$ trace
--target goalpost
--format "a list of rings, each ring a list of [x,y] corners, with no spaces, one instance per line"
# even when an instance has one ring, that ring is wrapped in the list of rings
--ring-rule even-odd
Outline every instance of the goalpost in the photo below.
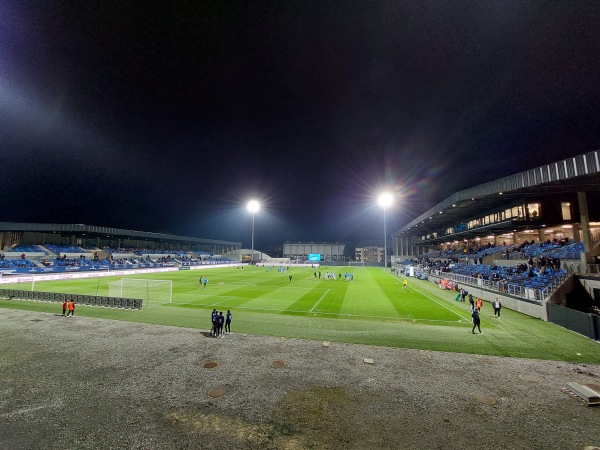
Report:
[[[172,303],[172,280],[166,280],[136,279],[128,278],[121,278],[120,280],[108,283],[110,297],[127,298],[137,298],[143,300],[142,307],[147,308],[153,306],[157,306],[168,303]]]
[[[359,262],[349,261],[348,263],[348,267],[364,267],[364,262]]]
[[[35,291],[35,276],[27,276],[25,277],[20,277],[16,278],[16,281],[11,280],[11,282],[5,283],[0,284],[0,287],[3,289],[15,290],[28,291]]]

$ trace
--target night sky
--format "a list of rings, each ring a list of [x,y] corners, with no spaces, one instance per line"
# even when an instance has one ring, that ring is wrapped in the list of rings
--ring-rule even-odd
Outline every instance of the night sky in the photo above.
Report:
[[[244,205],[254,196],[264,203],[256,217],[255,248],[285,241],[383,239],[383,212],[374,199],[384,186],[398,194],[395,206],[387,210],[387,229],[390,233],[456,191],[600,147],[600,1],[470,1],[418,0],[378,1],[358,0],[134,2],[120,1],[3,1],[0,5],[0,221],[78,223],[237,241],[250,246],[252,220]]]

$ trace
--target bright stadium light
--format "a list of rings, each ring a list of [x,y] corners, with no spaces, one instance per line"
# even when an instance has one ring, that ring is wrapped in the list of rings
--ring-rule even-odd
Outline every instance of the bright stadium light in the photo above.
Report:
[[[247,207],[248,211],[252,213],[252,246],[251,261],[251,265],[253,264],[254,260],[254,229],[255,217],[255,213],[259,211],[260,207],[260,203],[256,200],[252,200],[248,202]]]
[[[392,205],[394,198],[392,194],[388,192],[384,192],[379,195],[378,200],[379,205],[383,208],[383,214],[384,236],[384,267],[388,268],[387,267],[387,243],[386,220],[386,208]]]

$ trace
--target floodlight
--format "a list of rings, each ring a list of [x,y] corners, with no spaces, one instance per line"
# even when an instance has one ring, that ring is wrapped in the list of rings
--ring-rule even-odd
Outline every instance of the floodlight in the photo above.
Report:
[[[249,212],[256,213],[260,208],[260,203],[256,200],[250,200],[247,205],[247,208]]]
[[[389,206],[393,203],[393,195],[388,192],[384,192],[379,195],[378,200],[379,205],[385,208]]]

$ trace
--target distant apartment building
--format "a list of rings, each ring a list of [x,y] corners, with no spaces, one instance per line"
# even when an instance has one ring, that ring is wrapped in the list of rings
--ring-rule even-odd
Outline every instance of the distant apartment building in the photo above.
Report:
[[[385,255],[384,247],[383,242],[379,241],[363,241],[358,243],[355,250],[355,262],[374,263],[383,263]]]

